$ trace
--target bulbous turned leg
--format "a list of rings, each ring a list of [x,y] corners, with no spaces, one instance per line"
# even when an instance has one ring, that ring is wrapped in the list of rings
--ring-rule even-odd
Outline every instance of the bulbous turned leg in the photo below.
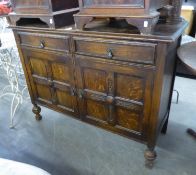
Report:
[[[156,151],[153,150],[155,149],[147,149],[144,154],[144,156],[146,160],[145,161],[145,165],[146,167],[151,169],[152,167],[153,169],[154,162],[157,156]]]
[[[35,104],[32,110],[32,111],[35,115],[36,120],[39,121],[42,119],[42,116],[40,115],[41,109],[38,105]]]

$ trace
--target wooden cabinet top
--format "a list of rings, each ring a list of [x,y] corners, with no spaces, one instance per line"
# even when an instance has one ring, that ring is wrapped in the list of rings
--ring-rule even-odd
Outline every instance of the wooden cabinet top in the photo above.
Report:
[[[45,34],[56,34],[64,36],[65,35],[83,36],[97,38],[113,39],[130,40],[142,41],[159,42],[166,42],[168,43],[173,42],[180,37],[180,36],[183,32],[187,26],[188,24],[187,22],[183,20],[184,21],[174,24],[157,24],[153,33],[149,35],[143,35],[129,32],[129,30],[125,31],[126,30],[119,30],[119,31],[115,29],[104,30],[100,30],[100,27],[95,27],[91,28],[87,31],[83,31],[75,29],[75,26],[69,26],[65,28],[54,29],[31,27],[16,27],[12,26],[9,28],[11,28],[18,31],[25,32],[25,31],[35,33],[39,32]]]
[[[54,12],[78,7],[78,1],[76,0],[11,0],[12,5],[14,12],[22,14],[46,14]]]

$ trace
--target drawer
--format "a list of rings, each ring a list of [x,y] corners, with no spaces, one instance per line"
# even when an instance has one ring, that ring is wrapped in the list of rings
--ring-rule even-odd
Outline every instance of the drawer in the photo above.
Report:
[[[154,64],[155,60],[156,44],[151,43],[131,42],[124,41],[110,40],[97,39],[87,38],[82,38],[76,37],[74,38],[75,44],[75,50],[76,54],[83,55],[100,57],[104,58],[117,60],[129,62],[143,63],[148,64]]]
[[[33,47],[41,49],[52,50],[64,52],[69,52],[69,37],[67,36],[51,35],[37,34],[33,34],[24,32],[20,32],[18,33],[20,40],[20,44],[23,46]]]

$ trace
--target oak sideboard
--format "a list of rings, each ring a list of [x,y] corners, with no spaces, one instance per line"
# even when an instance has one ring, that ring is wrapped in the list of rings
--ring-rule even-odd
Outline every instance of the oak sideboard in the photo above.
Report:
[[[52,29],[25,27],[12,27],[16,40],[24,70],[32,103],[34,105],[33,110],[37,120],[41,119],[41,109],[39,105],[44,106],[83,121],[110,131],[146,144],[148,149],[145,151],[146,165],[151,166],[156,157],[155,146],[159,132],[166,133],[175,74],[176,50],[179,45],[182,33],[187,24],[184,20],[175,24],[158,24],[151,35],[132,34],[110,29],[110,33],[95,25],[88,28],[88,30],[81,31],[70,27],[59,29]]]

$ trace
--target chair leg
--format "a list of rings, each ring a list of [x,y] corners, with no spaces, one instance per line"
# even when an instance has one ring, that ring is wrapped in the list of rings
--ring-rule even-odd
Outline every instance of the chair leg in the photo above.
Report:
[[[16,111],[18,107],[21,102],[21,98],[22,99],[17,93],[16,96],[15,94],[12,100],[11,106],[10,119],[10,129],[13,129],[14,127],[14,122],[13,122]],[[14,106],[14,102],[16,102],[16,103]],[[16,101],[17,99],[17,103]]]
[[[196,131],[192,130],[194,129],[188,128],[187,131],[187,133],[196,139]]]
[[[172,90],[175,92],[176,92],[177,96],[176,103],[177,105],[179,101],[179,92],[176,90]]]
[[[22,99],[22,96],[19,94],[15,94],[11,92],[7,92],[4,94],[0,95],[0,99],[3,98],[3,97],[8,95],[13,96],[10,109],[10,129],[13,129],[14,128],[13,121],[15,113]],[[15,100],[17,100],[17,102],[14,107],[14,104]]]

